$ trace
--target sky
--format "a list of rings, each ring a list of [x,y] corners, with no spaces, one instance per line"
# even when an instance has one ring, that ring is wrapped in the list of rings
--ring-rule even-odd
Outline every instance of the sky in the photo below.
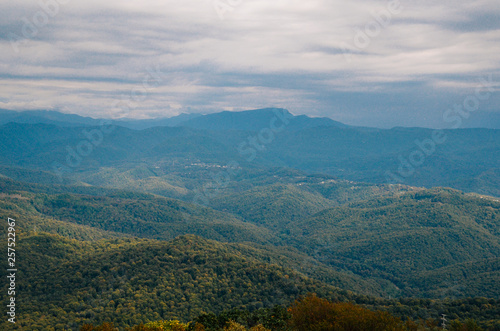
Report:
[[[500,5],[497,0],[457,1],[299,0],[119,0],[30,0],[16,1],[0,0],[0,108],[15,110],[48,109],[98,118],[149,118],[174,116],[183,113],[212,113],[224,110],[235,111],[268,107],[286,108],[293,113],[328,117],[352,125],[387,127],[399,126],[444,127],[500,127]]]

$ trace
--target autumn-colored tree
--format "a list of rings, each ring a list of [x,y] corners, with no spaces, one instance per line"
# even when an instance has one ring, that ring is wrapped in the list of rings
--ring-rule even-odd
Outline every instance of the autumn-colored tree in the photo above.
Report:
[[[227,325],[224,329],[224,331],[247,331],[247,329],[243,326],[242,325],[237,323],[233,321],[230,321],[228,327]]]
[[[224,331],[247,331],[248,329],[246,328],[242,325],[233,321],[230,321],[228,327],[227,325],[224,329]],[[253,327],[249,329],[249,331],[271,331],[260,324],[258,325]]]
[[[203,324],[197,323],[196,323],[194,327],[194,331],[206,331],[205,326]]]
[[[258,324],[260,325],[255,326],[250,329],[250,331],[271,331],[263,326],[264,325]]]
[[[147,326],[143,324],[138,324],[140,325],[137,325],[128,330],[129,331],[162,331],[165,330],[160,327],[152,326]]]
[[[380,331],[389,330],[393,331],[406,330],[404,323],[399,319],[386,312],[374,312],[357,305],[350,303],[332,303],[327,300],[319,298],[315,295],[311,295],[301,300],[297,301],[289,308],[292,316],[290,323],[293,328],[298,331],[351,331],[378,330]]]
[[[101,325],[96,327],[91,324],[84,324],[80,329],[80,331],[117,331],[118,329],[114,327],[112,323],[104,323]]]
[[[146,330],[157,331],[155,330],[166,331],[183,331],[187,330],[188,325],[180,322],[177,320],[165,320],[161,321],[156,321],[145,324]]]

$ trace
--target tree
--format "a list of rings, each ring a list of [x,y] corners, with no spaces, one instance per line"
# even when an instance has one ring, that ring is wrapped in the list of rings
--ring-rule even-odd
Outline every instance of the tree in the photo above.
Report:
[[[319,298],[315,295],[311,295],[301,300],[295,302],[290,309],[292,317],[290,323],[292,327],[298,331],[330,331],[334,330],[345,331],[352,331],[377,330],[381,331],[388,330],[397,331],[406,329],[402,321],[386,312],[374,312],[357,305],[350,303],[332,303],[327,300]]]

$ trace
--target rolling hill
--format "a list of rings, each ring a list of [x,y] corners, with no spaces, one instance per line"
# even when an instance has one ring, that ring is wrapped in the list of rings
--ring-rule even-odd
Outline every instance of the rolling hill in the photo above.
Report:
[[[100,230],[122,233],[126,235],[157,239],[171,239],[181,234],[191,233],[222,241],[248,241],[258,243],[268,243],[274,238],[269,230],[252,224],[243,222],[233,215],[171,199],[149,195],[137,195],[125,192],[107,192],[109,195],[99,196],[67,193],[53,194],[39,193],[35,194],[24,191],[11,182],[3,186],[12,188],[3,192],[0,208],[6,216],[11,209],[11,217],[18,216],[22,220],[28,217],[37,220],[51,219],[73,225],[78,225]],[[36,225],[39,229],[42,225],[35,221],[29,225],[31,230]]]
[[[89,187],[54,187],[37,184],[25,184],[1,179],[3,194],[0,198],[0,212],[7,217],[18,217],[23,228],[31,233],[36,230],[64,235],[74,238],[106,238],[124,236],[168,240],[180,235],[191,234],[218,241],[262,245],[274,254],[273,263],[279,264],[280,256],[289,256],[286,264],[296,270],[352,290],[361,289],[367,293],[385,296],[432,296],[455,287],[454,274],[463,275],[477,267],[473,263],[485,265],[484,274],[459,296],[488,294],[493,297],[500,296],[494,285],[498,272],[485,267],[500,256],[500,203],[493,198],[467,194],[449,189],[402,191],[392,196],[381,195],[365,200],[353,195],[354,202],[340,204],[321,196],[318,192],[303,190],[302,186],[272,184],[250,189],[234,196],[221,196],[213,202],[216,210],[173,199],[146,194]],[[366,281],[362,286],[355,286],[354,279]],[[271,256],[261,258],[263,262],[270,262]],[[304,271],[308,265],[311,273]]]
[[[63,329],[76,330],[85,323],[100,324],[104,322],[112,322],[121,329],[146,322],[167,319],[191,320],[206,312],[218,313],[236,309],[252,310],[290,304],[300,295],[313,292],[332,301],[345,301],[356,302],[374,310],[386,310],[403,317],[428,319],[444,313],[453,319],[472,316],[485,324],[495,325],[494,317],[500,309],[500,301],[482,298],[457,300],[385,300],[344,291],[287,268],[261,262],[239,245],[224,244],[189,235],[179,237],[169,242],[139,239],[110,239],[91,242],[74,240],[55,235],[41,233],[34,235],[21,235],[18,251],[20,270],[17,285],[19,290],[16,300],[19,307],[18,323],[13,325],[3,320],[0,325],[5,330],[28,330]]]
[[[434,283],[429,279],[434,271],[444,276],[440,282],[454,283],[454,268],[461,270],[466,266],[472,267],[472,263],[487,264],[500,256],[500,204],[496,200],[464,195],[460,192],[446,189],[435,189],[408,193],[392,198],[375,199],[350,204],[322,211],[311,217],[297,220],[289,225],[294,231],[283,241],[309,252],[319,260],[327,264],[343,267],[359,275],[389,280],[402,292],[398,295],[406,296],[432,291]],[[492,292],[489,283],[477,293],[489,293],[495,297],[500,295],[498,291]],[[489,281],[498,282],[498,272],[493,270]],[[480,286],[478,282],[473,289],[478,290]],[[470,293],[469,289],[461,294]],[[447,267],[448,274],[443,274]]]
[[[498,130],[470,129],[441,131],[443,141],[428,145],[438,131],[418,128],[396,128],[389,130],[345,126],[332,120],[292,115],[284,110],[264,109],[237,113],[226,112],[201,116],[185,116],[157,122],[142,122],[96,125],[95,120],[49,112],[18,113],[0,112],[0,219],[11,217],[17,219],[19,266],[19,300],[24,328],[44,329],[49,326],[75,329],[84,322],[100,323],[110,319],[121,327],[167,318],[192,319],[206,311],[215,313],[234,308],[250,310],[287,304],[311,291],[329,299],[354,301],[370,308],[388,310],[403,317],[427,319],[444,312],[455,318],[477,317],[485,325],[499,325],[491,318],[498,309],[500,270],[500,245],[499,156],[500,135]],[[425,157],[418,166],[404,163],[417,151]],[[0,230],[6,233],[6,222],[0,223]],[[280,120],[284,129],[276,130]]]
[[[22,329],[44,329],[48,326],[75,329],[85,323],[99,323],[112,320],[120,328],[158,319],[191,319],[206,311],[218,312],[236,307],[244,309],[266,307],[276,304],[288,304],[300,294],[311,292],[323,293],[326,297],[344,299],[353,296],[346,292],[307,278],[289,269],[262,263],[242,255],[236,250],[226,245],[192,236],[179,237],[170,242],[151,241],[127,239],[102,241],[91,243],[67,239],[56,235],[40,234],[20,238],[23,244],[19,246],[18,254],[22,270],[19,274],[17,302],[22,309],[18,318]],[[2,320],[3,327],[7,327],[6,321]]]

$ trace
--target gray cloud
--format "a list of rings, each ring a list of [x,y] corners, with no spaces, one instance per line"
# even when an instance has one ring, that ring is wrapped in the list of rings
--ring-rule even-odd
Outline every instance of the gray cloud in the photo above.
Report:
[[[400,1],[402,9],[390,15],[392,1],[277,0],[272,2],[261,0],[243,0],[220,18],[212,0],[160,1],[67,1],[47,16],[37,1],[10,2],[0,0],[0,109],[54,109],[96,117],[133,117],[170,116],[185,111],[211,112],[222,110],[240,110],[274,105],[287,108],[293,112],[334,118],[352,124],[386,126],[401,125],[443,127],[442,113],[473,92],[479,78],[492,73],[495,81],[500,81],[500,9],[495,0],[480,0],[457,6],[455,1]],[[161,77],[159,83],[142,91],[140,100],[130,100],[131,94],[140,89],[153,67]],[[498,96],[495,92],[490,99],[482,101],[477,113],[494,114],[498,112]],[[115,105],[118,100],[128,100],[126,112]],[[26,34],[28,25],[38,23],[35,33]],[[499,82],[493,84],[496,92],[500,87]],[[57,1],[43,0],[42,4]]]

